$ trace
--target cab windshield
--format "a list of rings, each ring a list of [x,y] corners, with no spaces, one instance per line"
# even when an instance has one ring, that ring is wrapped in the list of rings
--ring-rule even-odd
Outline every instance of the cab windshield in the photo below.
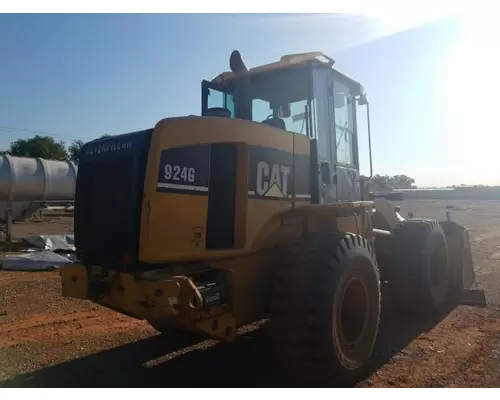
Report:
[[[287,131],[307,135],[309,127],[308,118],[310,114],[311,95],[310,84],[310,69],[304,67],[258,73],[250,76],[249,89],[249,98],[243,98],[244,94],[238,96],[237,86],[240,82],[232,82],[224,87],[204,81],[202,115],[208,115],[209,109],[222,108],[228,112],[231,118],[235,118],[237,102],[248,102],[248,111],[244,117],[246,119],[279,127]]]

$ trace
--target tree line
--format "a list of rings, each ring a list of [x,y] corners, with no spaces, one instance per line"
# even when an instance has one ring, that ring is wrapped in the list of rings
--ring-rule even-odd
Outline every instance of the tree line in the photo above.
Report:
[[[395,189],[407,189],[416,188],[414,179],[410,177],[403,174],[395,175],[393,176],[377,174],[373,176],[372,181],[382,186],[391,187]]]
[[[18,139],[10,143],[9,147],[5,150],[1,150],[0,154],[5,154],[22,157],[40,157],[46,159],[61,161],[72,161],[78,164],[80,157],[81,150],[85,142],[81,140],[74,140],[67,147],[65,142],[61,141],[56,141],[52,136],[46,136],[36,135],[28,139]],[[112,135],[105,134],[100,137],[108,137]]]
[[[369,189],[372,191],[390,191],[393,189],[407,189],[416,188],[414,179],[406,175],[402,174],[392,176],[388,175],[383,175],[375,174],[371,179],[368,184]]]

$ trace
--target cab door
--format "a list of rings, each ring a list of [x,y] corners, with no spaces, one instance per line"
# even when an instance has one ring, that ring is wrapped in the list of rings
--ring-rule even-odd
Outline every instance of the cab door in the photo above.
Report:
[[[332,74],[330,88],[330,114],[329,118],[330,128],[330,138],[333,166],[333,178],[336,191],[336,201],[355,201],[361,199],[359,176],[358,147],[356,119],[356,100],[352,90],[346,82]]]
[[[318,165],[319,183],[319,203],[333,203],[337,201],[337,188],[334,174],[335,168],[334,136],[331,133],[332,128],[331,117],[332,100],[330,95],[331,81],[331,76],[330,71],[324,68],[313,68],[313,110],[317,140]]]

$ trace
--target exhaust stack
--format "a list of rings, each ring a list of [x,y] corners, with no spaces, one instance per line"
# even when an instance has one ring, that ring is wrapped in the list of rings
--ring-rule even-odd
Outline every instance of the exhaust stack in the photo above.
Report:
[[[243,72],[248,72],[248,69],[245,63],[242,58],[241,53],[237,50],[235,50],[231,53],[230,58],[230,68],[233,73],[237,74]]]
[[[252,103],[251,88],[249,70],[244,62],[240,53],[237,49],[231,53],[229,62],[231,71],[235,74],[239,75],[235,81],[235,118],[248,120],[252,121]]]

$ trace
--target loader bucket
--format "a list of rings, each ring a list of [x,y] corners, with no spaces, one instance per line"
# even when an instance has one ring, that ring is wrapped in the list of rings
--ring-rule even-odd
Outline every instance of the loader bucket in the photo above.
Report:
[[[449,267],[449,281],[450,289],[460,291],[471,289],[476,280],[473,263],[471,247],[468,229],[453,221],[440,221],[447,240]]]

